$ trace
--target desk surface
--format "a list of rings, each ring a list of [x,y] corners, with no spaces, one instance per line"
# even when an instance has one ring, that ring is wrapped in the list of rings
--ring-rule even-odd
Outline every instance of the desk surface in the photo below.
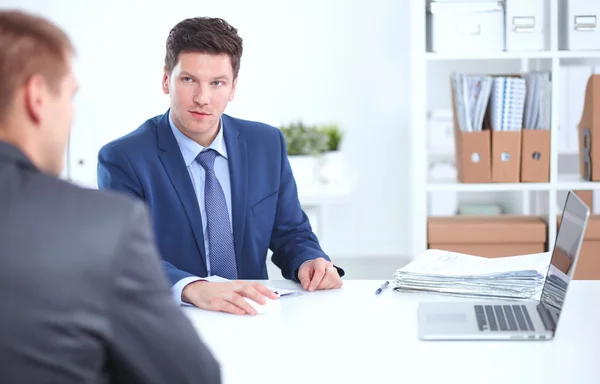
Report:
[[[224,384],[239,383],[455,383],[600,383],[600,281],[574,281],[570,286],[556,336],[552,341],[510,341],[488,342],[477,341],[443,342],[419,341],[417,334],[417,307],[420,300],[464,300],[445,296],[398,293],[389,288],[377,297],[374,292],[382,281],[357,281],[347,280],[341,290],[306,293],[300,296],[281,298],[281,312],[252,316],[238,316],[189,308],[182,308],[220,362]],[[293,282],[275,280],[267,283],[274,287],[302,289]]]

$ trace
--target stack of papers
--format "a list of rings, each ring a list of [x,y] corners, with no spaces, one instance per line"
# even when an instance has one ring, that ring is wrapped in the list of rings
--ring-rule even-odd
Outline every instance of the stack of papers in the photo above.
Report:
[[[453,73],[451,76],[458,124],[459,128],[462,132],[476,132],[482,130],[484,117],[492,89],[492,76],[465,75],[460,73]]]
[[[395,274],[395,291],[402,292],[431,292],[468,297],[514,299],[532,299],[538,296],[541,292],[549,263],[550,255],[546,253],[507,257],[489,258],[430,249],[417,259],[406,266],[397,270]]]

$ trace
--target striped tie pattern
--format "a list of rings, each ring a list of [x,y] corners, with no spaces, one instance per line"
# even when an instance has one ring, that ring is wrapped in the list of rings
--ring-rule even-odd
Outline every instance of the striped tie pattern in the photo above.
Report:
[[[205,191],[204,191],[210,261],[212,274],[231,280],[237,279],[237,270],[233,239],[229,217],[224,192],[214,172],[214,163],[218,153],[214,150],[208,149],[201,152],[196,159],[206,172],[205,181]]]

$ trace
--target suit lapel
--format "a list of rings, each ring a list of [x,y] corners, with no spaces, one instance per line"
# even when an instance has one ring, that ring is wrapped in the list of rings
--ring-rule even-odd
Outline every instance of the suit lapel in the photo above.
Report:
[[[247,200],[247,149],[246,142],[239,132],[234,121],[224,114],[222,117],[225,143],[227,151],[231,184],[232,214],[232,223],[234,238],[234,246],[238,268],[238,275],[241,271],[242,259],[243,238],[245,227],[245,220]]]
[[[201,254],[201,259],[205,269],[207,268],[201,215],[197,199],[189,174],[179,147],[169,124],[168,117],[170,110],[159,119],[157,130],[157,134],[159,153],[159,157],[172,184],[175,189],[184,208],[191,227],[199,250]]]

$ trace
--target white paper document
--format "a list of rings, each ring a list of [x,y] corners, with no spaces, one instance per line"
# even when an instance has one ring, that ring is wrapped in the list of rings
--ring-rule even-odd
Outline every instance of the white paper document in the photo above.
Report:
[[[272,291],[276,293],[281,297],[287,297],[292,296],[301,295],[302,293],[298,291],[286,289],[278,287],[275,287],[267,285],[266,287]]]
[[[545,253],[506,257],[490,258],[430,249],[408,265],[397,270],[395,274],[395,290],[401,292],[432,292],[462,296],[513,299],[533,299],[541,291],[550,259],[550,253]]]
[[[549,265],[549,254],[545,253],[517,256],[490,258],[463,254],[433,249],[428,249],[425,253],[399,271],[431,275],[456,276],[490,275],[527,270],[541,272]]]
[[[283,288],[266,285],[265,285],[268,289],[276,293],[281,297],[286,297],[300,295],[302,294],[302,292],[294,290],[286,289]],[[206,278],[201,278],[208,281],[213,282],[228,282],[233,281],[222,277],[221,277],[217,275],[213,275]]]

